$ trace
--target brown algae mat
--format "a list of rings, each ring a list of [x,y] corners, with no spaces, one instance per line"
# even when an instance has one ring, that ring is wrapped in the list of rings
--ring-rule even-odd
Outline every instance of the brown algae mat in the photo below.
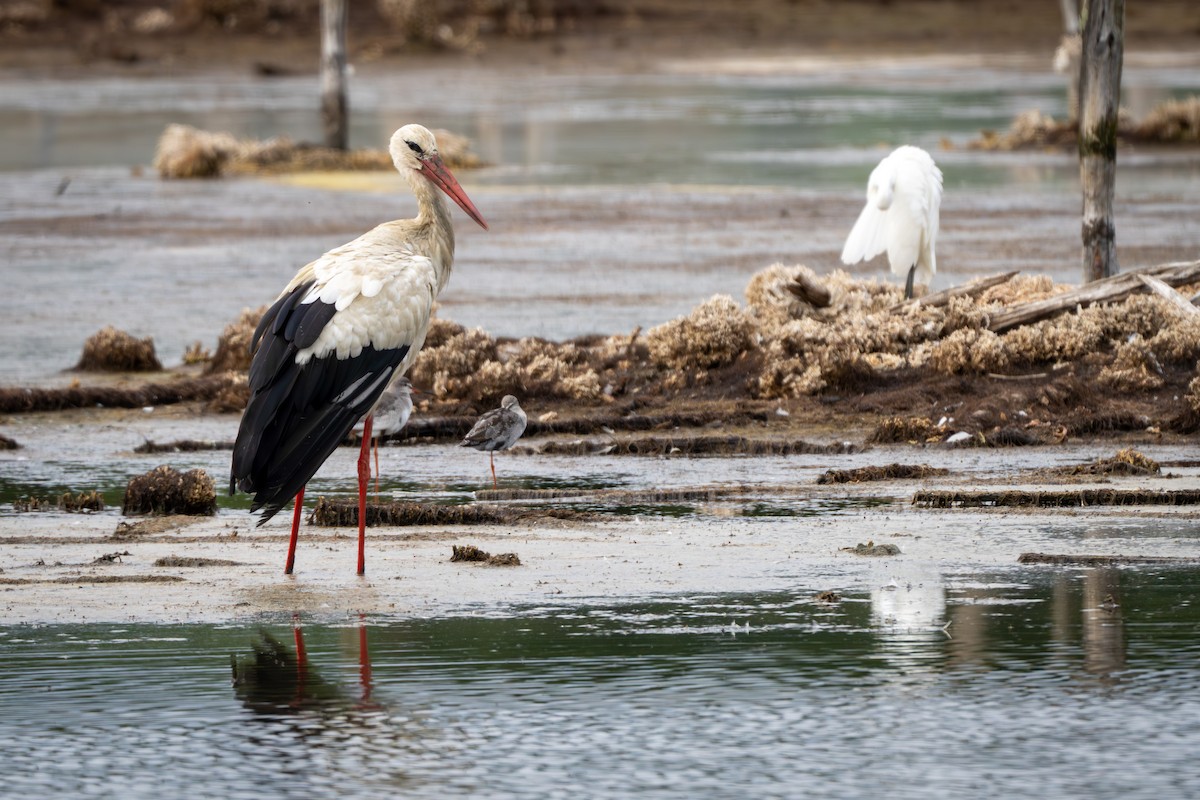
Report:
[[[938,509],[959,508],[1014,507],[1053,508],[1100,506],[1167,505],[1172,506],[1200,504],[1200,490],[1095,489],[1073,490],[1017,491],[915,491],[911,502],[913,506]]]
[[[162,465],[142,475],[133,477],[128,483],[122,507],[122,514],[189,515],[213,516],[217,513],[215,486],[211,477],[204,470],[196,469],[182,473],[167,465]]]
[[[548,508],[522,509],[474,504],[466,505],[443,505],[428,503],[395,502],[386,504],[366,503],[366,523],[367,527],[392,526],[445,525],[502,525],[551,518],[564,520],[589,519],[592,515],[565,509]],[[321,496],[310,514],[309,523],[324,527],[351,527],[358,525],[358,505],[356,500],[330,500]]]
[[[772,453],[846,452],[837,444],[787,443],[778,436],[818,427],[831,432],[850,426],[871,443],[933,443],[965,431],[974,447],[1052,444],[1080,438],[1150,430],[1188,435],[1200,429],[1200,318],[1148,290],[1135,271],[1081,287],[1058,286],[1044,276],[1003,275],[904,303],[899,287],[877,279],[862,280],[840,270],[821,276],[801,265],[773,265],[750,278],[744,306],[728,296],[713,296],[687,315],[647,330],[555,342],[534,338],[506,339],[437,319],[409,376],[424,394],[409,426],[396,438],[441,441],[459,438],[477,415],[512,393],[532,412],[527,436],[576,434],[588,441],[546,443],[540,452],[637,454]],[[0,389],[0,413],[101,405],[133,407],[201,400],[217,410],[236,411],[245,398],[245,377],[236,358],[228,371],[132,386]],[[1200,261],[1143,269],[1187,297],[1200,289]],[[819,283],[829,292],[829,304],[817,308],[791,290],[800,283]],[[230,326],[241,347],[257,312],[248,312]],[[646,431],[644,438],[596,437],[604,431]],[[723,427],[686,436],[680,430]]]
[[[1134,555],[1054,554],[1027,552],[1019,555],[1018,564],[1041,564],[1067,566],[1101,567],[1135,565],[1152,565],[1193,564],[1200,563],[1200,557],[1142,556]]]
[[[473,562],[480,563],[490,566],[520,566],[521,562],[516,553],[508,553],[493,555],[472,545],[453,545],[452,550],[451,562]]]
[[[824,472],[817,480],[818,484],[853,483],[890,480],[913,479],[949,475],[949,469],[937,468],[925,464],[915,465],[891,464],[884,466],[873,466],[842,470],[835,469]]]

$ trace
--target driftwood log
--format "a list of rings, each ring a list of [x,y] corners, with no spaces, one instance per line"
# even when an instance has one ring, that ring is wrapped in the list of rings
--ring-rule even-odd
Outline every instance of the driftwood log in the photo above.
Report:
[[[1200,315],[1200,309],[1175,289],[1160,279],[1149,274],[1139,274],[1138,277],[1147,288],[1166,300],[1185,317]]]
[[[947,305],[952,299],[959,297],[966,297],[977,298],[990,288],[1007,282],[1017,275],[1020,271],[1012,271],[1006,273],[978,278],[972,280],[965,284],[948,288],[916,299],[901,302],[892,308],[893,312],[910,305],[916,307],[938,307]]]
[[[1017,327],[1046,319],[1063,312],[1103,302],[1121,302],[1134,293],[1148,290],[1140,275],[1147,275],[1158,278],[1170,288],[1200,281],[1200,261],[1167,264],[1134,270],[1085,284],[1076,289],[1044,299],[1015,306],[991,316],[988,328],[995,333],[1002,333]]]
[[[818,308],[824,308],[829,306],[831,301],[831,294],[827,287],[801,271],[792,282],[786,285],[787,290],[798,298],[811,305]]]

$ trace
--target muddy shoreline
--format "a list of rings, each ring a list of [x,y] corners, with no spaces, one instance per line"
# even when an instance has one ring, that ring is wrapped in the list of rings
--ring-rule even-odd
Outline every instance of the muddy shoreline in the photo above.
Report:
[[[358,71],[420,70],[457,61],[489,69],[577,69],[595,65],[635,72],[665,60],[794,54],[873,55],[883,51],[902,55],[1006,53],[1053,53],[1064,27],[1058,5],[1040,0],[1014,0],[1001,4],[980,1],[888,0],[769,0],[732,7],[719,4],[642,0],[618,5],[605,3],[515,6],[505,20],[505,4],[496,4],[497,18],[474,18],[461,8],[443,10],[444,18],[405,25],[383,17],[375,4],[364,4],[349,15],[350,60]],[[253,2],[234,12],[211,3],[211,14],[189,12],[185,5],[138,0],[102,16],[87,4],[44,10],[33,4],[0,31],[0,67],[32,74],[113,74],[126,76],[201,73],[217,68],[265,76],[316,73],[318,45],[315,2],[255,15]],[[1126,52],[1195,49],[1200,42],[1200,9],[1185,0],[1154,0],[1131,5],[1126,12]],[[423,24],[447,25],[455,41],[430,40]],[[155,8],[169,11],[150,24]]]
[[[450,421],[384,447],[385,498],[526,508],[574,504],[592,515],[575,519],[521,518],[507,524],[372,527],[368,532],[368,577],[353,576],[354,529],[304,526],[296,578],[281,576],[286,520],[255,529],[240,497],[209,518],[124,518],[118,513],[0,512],[0,623],[221,621],[287,613],[427,615],[565,598],[625,599],[656,594],[781,589],[858,591],[928,575],[1013,568],[1021,554],[1075,557],[1189,558],[1195,555],[1195,506],[1167,505],[998,509],[914,507],[915,492],[1066,491],[1052,468],[1081,466],[1131,444],[1163,462],[1186,462],[1200,417],[1186,413],[1194,362],[1161,363],[1156,389],[1095,391],[1101,361],[929,377],[913,371],[845,372],[813,395],[764,397],[746,388],[760,365],[733,357],[714,367],[617,367],[616,399],[540,398],[528,439],[501,460],[502,491],[490,495],[482,461],[454,446],[455,432],[492,399],[477,392],[428,401],[419,414]],[[535,320],[528,309],[539,302],[576,325],[570,303],[588,297],[587,328],[568,330],[579,348],[613,336],[633,342],[720,292],[741,301],[750,277],[774,262],[831,272],[862,195],[858,180],[837,191],[755,186],[470,187],[494,231],[462,230],[455,274],[443,299],[442,318],[491,331],[497,351],[511,356]],[[177,184],[122,167],[1,176],[0,230],[30,271],[87,252],[138,292],[103,295],[105,310],[155,339],[168,366],[200,337],[205,348],[243,308],[265,300],[308,258],[397,213],[395,176],[350,183],[330,176]],[[508,78],[603,68],[610,73],[814,74],[837,58],[885,71],[899,58],[951,69],[982,63],[1047,62],[1062,28],[1056,5],[1036,0],[1007,4],[846,2],[763,3],[736,10],[649,5],[567,24],[552,35],[488,38],[473,52],[394,46],[385,38],[356,33],[351,53],[360,76],[423,74],[448,85],[499,70]],[[2,432],[22,447],[0,455],[6,491],[31,491],[63,481],[113,496],[129,477],[163,463],[207,470],[220,482],[229,465],[223,449],[136,453],[144,441],[231,441],[238,415],[169,391],[115,408],[90,407],[114,395],[81,395],[87,408],[4,414]],[[92,20],[55,27],[4,28],[0,69],[17,80],[259,74],[264,63],[286,74],[312,74],[316,42],[299,32],[222,34],[209,28],[157,37],[97,34]],[[944,209],[939,278],[949,285],[1009,269],[1071,281],[1078,271],[1078,200],[1066,191],[1041,191],[1000,198],[987,187],[956,192]],[[38,354],[41,366],[0,381],[12,389],[132,392],[148,381],[199,391],[200,367],[176,367],[148,376],[70,374],[97,301],[86,280],[64,292],[49,274],[25,287],[17,352]],[[1135,186],[1122,199],[1119,236],[1123,267],[1195,258],[1200,249],[1191,195]],[[1200,40],[1200,9],[1179,1],[1131,7],[1127,51],[1134,64],[1194,53]],[[1160,498],[1195,486],[1200,470],[1193,464],[1160,476],[1081,476],[1069,481],[1072,493],[1126,491]],[[312,497],[344,498],[350,490],[352,448],[341,448],[317,477]],[[892,480],[817,485],[822,473],[929,465]],[[454,545],[519,555],[521,567],[450,563]],[[528,283],[524,267],[533,253],[551,253],[570,279]],[[865,557],[851,551],[865,542],[897,546],[899,556]],[[1179,156],[1140,151],[1130,161],[1184,167]],[[193,301],[183,310],[161,302],[183,283]],[[965,449],[943,444],[956,431],[980,437]],[[1011,167],[1037,170],[1055,162],[1046,155]],[[633,398],[628,388],[656,384],[654,397]],[[1030,441],[1015,447],[1014,411]],[[852,274],[878,279],[878,264]]]

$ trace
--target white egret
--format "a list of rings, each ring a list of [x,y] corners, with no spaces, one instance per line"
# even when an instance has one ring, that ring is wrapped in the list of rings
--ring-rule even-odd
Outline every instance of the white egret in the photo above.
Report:
[[[883,159],[869,177],[866,203],[845,243],[840,259],[848,265],[873,258],[886,250],[892,273],[898,276],[907,274],[905,299],[913,298],[914,283],[927,287],[936,272],[935,244],[938,231],[943,176],[930,155],[918,147],[902,146]]]

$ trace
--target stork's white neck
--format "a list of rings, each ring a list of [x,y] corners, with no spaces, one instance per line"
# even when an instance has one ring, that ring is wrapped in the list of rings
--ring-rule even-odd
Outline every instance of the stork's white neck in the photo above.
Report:
[[[408,169],[403,172],[417,201],[419,211],[417,216],[412,222],[414,244],[421,246],[421,251],[433,261],[438,278],[438,290],[444,289],[449,277],[455,250],[455,242],[452,222],[449,209],[439,188],[416,170]]]

